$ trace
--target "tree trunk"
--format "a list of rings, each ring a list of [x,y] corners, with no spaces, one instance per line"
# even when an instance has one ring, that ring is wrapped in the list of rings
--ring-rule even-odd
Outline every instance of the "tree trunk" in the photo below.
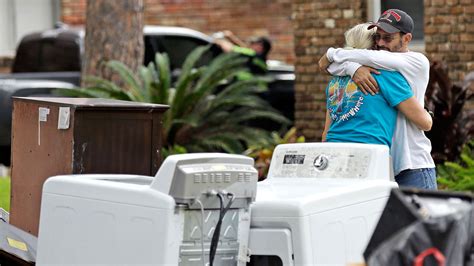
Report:
[[[89,75],[100,76],[107,79],[117,81],[117,77],[109,69],[105,69],[103,63],[112,60],[119,60],[133,70],[136,71],[143,62],[143,10],[144,8],[142,0],[121,0],[117,1],[105,0],[87,0],[85,48],[85,54],[82,73],[82,87],[86,86],[84,78]]]

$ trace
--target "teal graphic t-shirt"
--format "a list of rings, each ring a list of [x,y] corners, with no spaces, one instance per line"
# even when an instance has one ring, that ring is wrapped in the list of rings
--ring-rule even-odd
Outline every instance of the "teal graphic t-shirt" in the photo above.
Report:
[[[373,74],[379,86],[380,90],[378,94],[374,95],[364,95],[353,81],[350,76],[335,77],[331,80],[326,89],[327,101],[327,108],[332,122],[327,134],[327,142],[350,142],[380,144],[384,144],[390,147],[392,140],[392,136],[396,125],[397,109],[394,108],[401,102],[413,96],[412,90],[404,77],[398,72],[393,71],[379,70],[381,74],[377,75]]]

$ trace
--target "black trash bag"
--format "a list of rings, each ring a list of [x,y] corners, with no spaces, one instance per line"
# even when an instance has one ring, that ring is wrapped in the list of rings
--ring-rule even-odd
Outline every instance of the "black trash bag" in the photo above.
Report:
[[[439,265],[447,266],[454,265],[473,265],[474,251],[473,239],[474,235],[474,210],[473,206],[474,200],[473,196],[469,194],[434,191],[424,191],[409,189],[393,189],[378,223],[364,253],[365,260],[368,266],[385,265],[395,266],[400,265],[406,266]]]

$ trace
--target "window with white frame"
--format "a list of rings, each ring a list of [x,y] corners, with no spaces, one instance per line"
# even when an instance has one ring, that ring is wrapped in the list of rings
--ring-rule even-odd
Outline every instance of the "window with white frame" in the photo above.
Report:
[[[51,29],[59,17],[59,10],[60,0],[0,0],[0,56],[13,55],[18,43],[24,35],[36,31]]]
[[[404,11],[411,16],[414,21],[414,25],[413,38],[412,43],[416,46],[424,46],[424,5],[423,0],[368,0],[368,19],[371,21],[376,21],[379,17],[382,12],[388,9],[399,9]]]

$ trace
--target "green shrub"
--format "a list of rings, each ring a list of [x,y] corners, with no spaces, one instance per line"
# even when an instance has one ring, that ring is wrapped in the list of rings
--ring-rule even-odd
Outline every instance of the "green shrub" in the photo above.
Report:
[[[8,211],[9,211],[10,205],[10,178],[8,177],[0,177],[0,207]]]
[[[467,191],[474,192],[474,140],[472,140],[463,146],[462,151],[460,155],[460,160],[456,162],[446,162],[442,165],[438,165],[437,169],[438,175],[438,183],[441,189],[444,189],[458,191]]]
[[[163,155],[186,152],[201,152],[222,151],[232,153],[242,153],[248,146],[268,140],[270,136],[267,131],[251,126],[249,122],[256,119],[269,119],[282,124],[290,124],[288,120],[256,94],[266,90],[266,80],[252,76],[246,80],[240,80],[235,77],[245,70],[246,59],[235,53],[222,54],[217,57],[208,65],[197,68],[196,63],[203,54],[208,50],[210,46],[203,46],[197,48],[189,54],[180,70],[180,74],[176,79],[172,78],[168,56],[164,54],[156,53],[155,62],[151,62],[147,67],[140,67],[138,73],[134,73],[122,63],[117,61],[110,61],[106,63],[106,67],[119,74],[125,85],[121,87],[110,81],[97,77],[88,77],[87,81],[91,86],[81,89],[60,91],[64,95],[71,96],[108,98],[131,101],[164,104],[169,105],[170,109],[164,114],[162,135]]]
[[[431,140],[432,148],[431,154],[436,164],[441,164],[447,161],[455,161],[459,159],[463,145],[474,136],[474,110],[465,107],[473,96],[472,89],[469,88],[473,86],[472,73],[466,76],[463,86],[453,84],[449,77],[448,70],[443,63],[434,61],[430,68],[430,78],[425,97],[425,105],[434,112],[433,125],[430,131],[426,132],[426,136]]]
[[[244,154],[251,157],[255,159],[255,165],[258,171],[258,177],[259,181],[266,179],[270,165],[271,160],[273,152],[277,145],[281,144],[294,143],[301,143],[305,142],[304,136],[298,136],[296,128],[292,126],[282,137],[276,132],[272,132],[272,137],[269,141],[252,145],[246,150]]]

